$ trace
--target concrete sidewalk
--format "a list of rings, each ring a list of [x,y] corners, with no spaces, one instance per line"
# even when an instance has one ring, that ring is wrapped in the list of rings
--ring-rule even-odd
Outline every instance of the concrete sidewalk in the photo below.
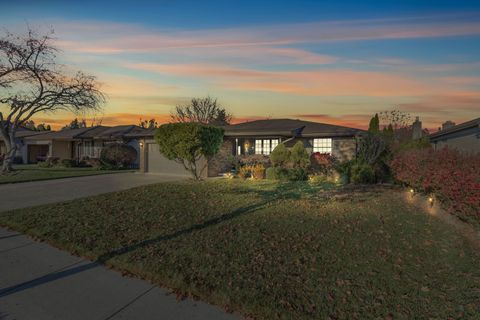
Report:
[[[168,181],[182,180],[186,177],[171,175],[160,175],[136,173],[120,173],[68,178],[50,180],[0,185],[0,211],[4,211],[46,204],[59,202],[101,194],[129,189],[134,187]]]
[[[88,320],[127,319],[239,319],[239,316],[226,313],[217,307],[188,299],[178,302],[174,294],[141,280],[123,277],[117,272],[107,269],[101,265],[73,256],[43,243],[36,242],[23,235],[0,228],[0,320],[33,319],[37,320],[50,319]]]

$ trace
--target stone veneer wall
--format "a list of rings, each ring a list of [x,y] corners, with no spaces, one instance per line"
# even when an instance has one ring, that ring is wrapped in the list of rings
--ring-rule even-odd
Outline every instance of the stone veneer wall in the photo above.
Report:
[[[210,161],[208,168],[208,177],[215,177],[224,172],[230,171],[230,167],[232,155],[233,147],[233,141],[226,139],[223,143],[219,151]]]
[[[348,160],[350,160],[355,156],[356,152],[356,142],[355,138],[334,138],[332,142],[333,143],[332,150],[332,155],[337,159],[342,162]]]

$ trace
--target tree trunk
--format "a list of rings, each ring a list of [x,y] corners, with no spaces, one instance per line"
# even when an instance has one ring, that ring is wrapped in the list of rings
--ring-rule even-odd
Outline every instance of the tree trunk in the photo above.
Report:
[[[1,174],[7,174],[13,171],[13,167],[12,166],[14,157],[15,157],[17,147],[14,143],[14,147],[10,146],[6,143],[7,148],[5,156],[3,160]]]
[[[11,132],[8,134],[4,134],[2,133],[1,135],[5,144],[6,150],[6,152],[4,156],[2,167],[0,174],[3,175],[10,173],[15,170],[12,168],[14,158],[16,154],[17,146],[15,142],[15,138],[11,138],[14,136],[15,132]]]

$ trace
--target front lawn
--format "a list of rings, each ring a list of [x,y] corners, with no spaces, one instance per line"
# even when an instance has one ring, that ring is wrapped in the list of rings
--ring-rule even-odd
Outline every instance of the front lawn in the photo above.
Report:
[[[124,172],[126,171],[101,170],[94,168],[69,168],[61,167],[43,168],[36,165],[17,165],[13,167],[17,170],[8,175],[0,175],[0,184],[11,183],[45,180],[73,177],[94,175],[120,172]]]
[[[480,311],[480,257],[466,240],[447,225],[403,202],[396,191],[349,192],[310,186],[306,183],[249,182],[217,180],[199,183],[191,182],[165,183],[58,204],[0,214],[0,224],[48,241],[54,245],[170,288],[180,295],[190,295],[248,316],[261,319],[439,319],[476,318]]]

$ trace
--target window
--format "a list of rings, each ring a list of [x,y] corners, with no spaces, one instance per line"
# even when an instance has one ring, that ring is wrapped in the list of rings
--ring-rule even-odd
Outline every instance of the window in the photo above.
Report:
[[[87,156],[89,157],[93,156],[93,141],[84,141],[83,146],[84,146],[83,155],[83,156]]]
[[[255,140],[255,154],[262,154],[263,152],[262,144],[262,140]]]
[[[328,138],[320,138],[316,139],[313,139],[313,152],[326,153],[331,154],[332,152],[332,139]]]
[[[272,152],[279,143],[279,139],[262,139],[264,140],[257,139],[259,140],[255,140],[255,154],[259,154],[268,155]]]

